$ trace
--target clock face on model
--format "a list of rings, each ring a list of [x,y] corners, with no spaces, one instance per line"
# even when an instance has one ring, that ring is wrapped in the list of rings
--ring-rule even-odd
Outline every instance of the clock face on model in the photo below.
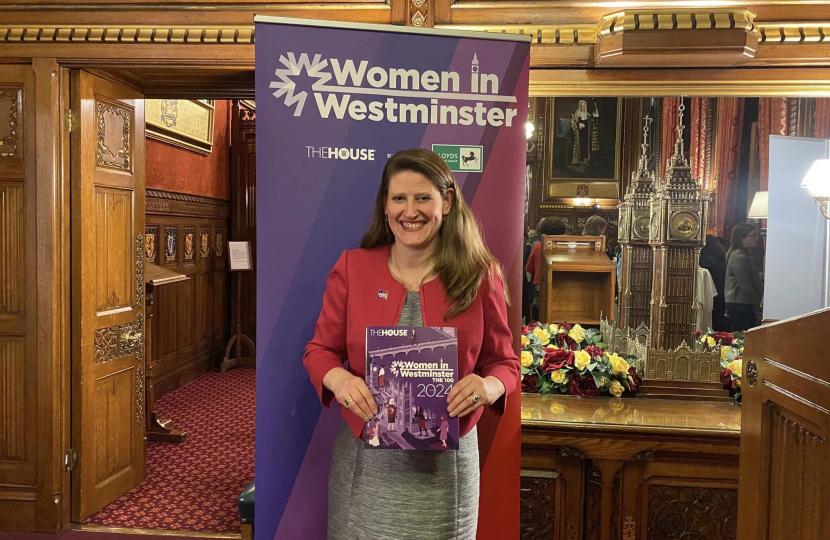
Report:
[[[649,217],[645,215],[640,215],[635,218],[632,228],[633,236],[638,239],[648,239],[649,225]]]
[[[699,219],[697,215],[687,211],[682,211],[673,215],[670,221],[670,230],[673,239],[686,240],[691,240],[697,237],[699,226]]]

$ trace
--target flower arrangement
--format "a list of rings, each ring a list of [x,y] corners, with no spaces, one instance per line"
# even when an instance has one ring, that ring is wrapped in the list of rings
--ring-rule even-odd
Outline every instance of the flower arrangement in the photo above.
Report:
[[[555,394],[567,394],[581,396],[594,396],[605,394],[620,397],[625,392],[636,392],[642,382],[631,362],[640,359],[608,352],[599,332],[594,329],[584,329],[580,325],[536,323],[530,326],[523,326],[521,339],[522,391],[528,393]]]
[[[697,331],[696,336],[702,345],[712,351],[719,351],[721,366],[721,382],[734,398],[736,404],[740,404],[742,400],[741,384],[742,372],[742,356],[744,348],[744,336],[742,332],[731,333],[722,331],[716,332],[710,329],[706,332]]]

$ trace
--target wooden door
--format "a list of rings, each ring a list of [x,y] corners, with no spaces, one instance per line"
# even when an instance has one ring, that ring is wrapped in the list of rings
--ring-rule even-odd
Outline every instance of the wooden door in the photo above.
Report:
[[[72,444],[78,458],[72,474],[72,519],[82,520],[141,482],[145,473],[144,416],[144,281],[143,277],[144,185],[144,162],[145,152],[143,96],[132,89],[108,82],[83,71],[73,72],[70,85],[73,121],[71,136],[72,222]]]
[[[816,540],[830,538],[830,518],[826,507],[830,499],[830,393],[830,364],[826,360],[825,337],[830,326],[830,309],[748,331],[743,362],[742,384],[743,394],[740,463],[738,530],[738,540]]]

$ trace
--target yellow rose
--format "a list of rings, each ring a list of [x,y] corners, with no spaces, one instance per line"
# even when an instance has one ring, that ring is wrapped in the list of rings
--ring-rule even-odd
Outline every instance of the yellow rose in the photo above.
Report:
[[[708,336],[704,335],[703,334],[700,338],[700,342],[704,344],[706,343],[707,339]]]
[[[522,351],[521,356],[521,365],[526,368],[532,366],[534,360],[532,352],[528,351]]]
[[[609,399],[609,408],[612,412],[617,413],[623,410],[624,408],[624,404],[621,400],[611,398],[613,399]]]
[[[741,386],[741,379],[735,379],[736,387],[740,388]]]
[[[530,340],[527,336],[523,335],[521,337],[521,346],[524,347],[530,344]]]
[[[569,337],[575,341],[575,342],[580,343],[585,339],[585,331],[579,324],[575,324],[572,328],[569,333]]]
[[[740,353],[743,354],[744,350],[744,347],[741,347],[740,349]]]
[[[550,334],[555,334],[559,332],[559,328],[557,324],[551,324],[548,326]]]
[[[731,362],[727,365],[727,369],[729,369],[735,377],[742,377],[742,359],[736,359]]]
[[[561,384],[565,381],[565,373],[561,370],[557,370],[553,372],[552,371],[551,378],[554,383]]]
[[[716,343],[715,339],[711,336],[708,336],[707,339],[707,343],[709,347],[714,347]]]
[[[608,384],[608,380],[607,378],[603,376],[600,380],[600,387],[602,387]]]
[[[581,371],[588,367],[591,362],[591,355],[585,351],[579,351],[575,353],[575,361],[574,363],[577,369]]]
[[[608,355],[608,360],[614,374],[628,373],[629,369],[629,365],[626,360],[614,353]]]
[[[612,381],[609,387],[609,391],[612,395],[616,397],[620,397],[625,389],[618,381]]]
[[[542,345],[547,345],[550,341],[551,337],[549,333],[545,330],[538,326],[533,332],[533,333],[539,340]]]
[[[726,346],[722,346],[721,349],[720,353],[720,357],[723,361],[728,359],[728,354],[731,349],[731,347]]]
[[[550,412],[554,414],[560,414],[564,412],[564,408],[561,404],[555,403],[551,403],[549,407]]]

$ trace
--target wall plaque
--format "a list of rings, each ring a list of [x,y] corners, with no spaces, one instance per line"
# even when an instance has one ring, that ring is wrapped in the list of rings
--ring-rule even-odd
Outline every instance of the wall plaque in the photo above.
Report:
[[[150,99],[146,99],[145,104],[146,137],[158,140],[202,154],[211,155],[214,133],[214,122],[215,112],[213,100]]]

